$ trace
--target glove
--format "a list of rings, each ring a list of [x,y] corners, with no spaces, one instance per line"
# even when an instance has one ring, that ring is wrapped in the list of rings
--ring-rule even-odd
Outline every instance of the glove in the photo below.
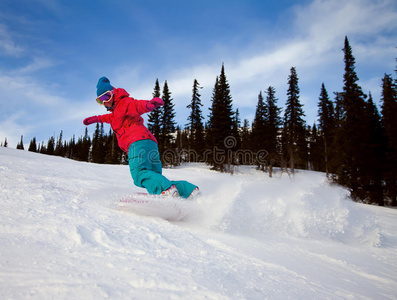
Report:
[[[89,125],[91,124],[100,122],[100,120],[98,116],[91,116],[93,117],[89,117],[83,120],[83,124],[85,125]]]
[[[157,97],[154,98],[148,102],[147,101],[146,107],[149,112],[152,111],[157,108],[164,105],[164,103],[162,99]]]

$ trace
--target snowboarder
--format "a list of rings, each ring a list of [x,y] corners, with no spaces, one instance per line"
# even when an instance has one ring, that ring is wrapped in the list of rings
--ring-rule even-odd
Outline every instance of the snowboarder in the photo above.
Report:
[[[144,121],[141,115],[147,113],[164,105],[163,99],[156,97],[151,100],[137,100],[131,97],[124,88],[114,88],[110,83],[109,79],[105,77],[101,77],[98,82],[97,87],[97,96],[96,101],[100,104],[105,106],[110,113],[102,115],[89,117],[83,120],[84,125],[89,125],[95,123],[110,123],[113,131],[116,134],[119,146],[128,156],[130,170],[135,186],[146,188],[149,194],[162,195],[172,197],[181,197],[187,199],[192,199],[198,196],[200,192],[198,187],[186,181],[171,181],[162,175],[162,166],[159,154],[157,140],[145,126]]]

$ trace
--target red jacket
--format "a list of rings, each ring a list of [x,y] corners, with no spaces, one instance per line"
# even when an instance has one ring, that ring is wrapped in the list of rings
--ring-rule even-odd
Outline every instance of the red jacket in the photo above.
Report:
[[[110,113],[98,116],[101,123],[110,123],[113,131],[116,134],[119,146],[122,150],[128,154],[128,147],[134,142],[140,140],[149,139],[158,142],[152,134],[144,125],[144,121],[141,115],[150,111],[146,107],[148,100],[136,100],[130,96],[123,88],[114,88],[114,106]]]

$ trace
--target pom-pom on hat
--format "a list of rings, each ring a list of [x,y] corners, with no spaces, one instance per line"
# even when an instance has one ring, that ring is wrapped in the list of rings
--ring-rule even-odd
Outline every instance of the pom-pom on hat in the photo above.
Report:
[[[99,96],[107,91],[112,90],[113,90],[113,86],[110,83],[109,79],[105,77],[101,77],[98,81],[97,88],[97,96]]]

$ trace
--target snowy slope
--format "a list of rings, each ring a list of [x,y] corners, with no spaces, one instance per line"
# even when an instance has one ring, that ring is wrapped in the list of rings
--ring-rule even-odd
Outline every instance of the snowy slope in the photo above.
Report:
[[[119,199],[142,190],[133,186],[127,166],[110,166],[84,163],[7,148],[0,148],[0,299],[298,299],[397,299],[397,210],[353,203],[346,198],[347,192],[340,187],[329,185],[322,173],[300,171],[293,179],[277,172],[273,179],[246,166],[233,176],[210,171],[206,166],[194,164],[163,171],[170,179],[187,179],[199,185],[204,195],[200,200],[193,215],[181,222],[170,222],[160,218],[143,216],[118,210]]]

